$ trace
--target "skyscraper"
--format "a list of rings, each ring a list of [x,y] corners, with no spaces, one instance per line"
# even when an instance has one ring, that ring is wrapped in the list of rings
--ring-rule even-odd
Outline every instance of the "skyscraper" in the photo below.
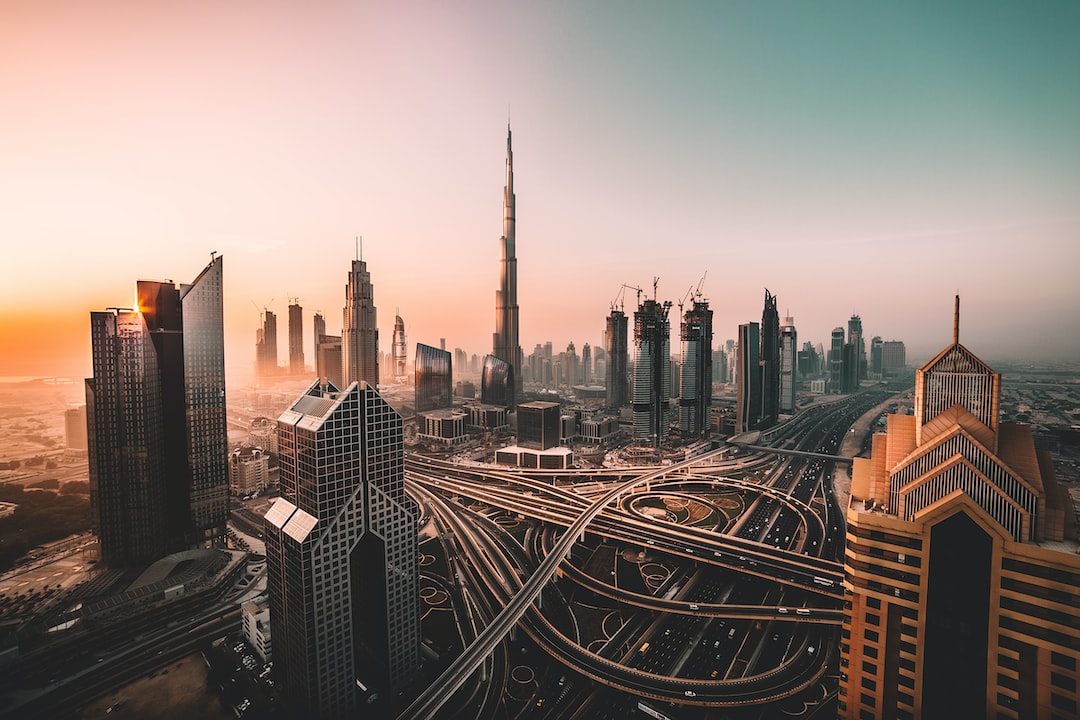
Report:
[[[790,414],[794,413],[796,405],[796,388],[798,373],[797,354],[798,356],[797,335],[792,317],[785,317],[780,329],[780,380],[779,409],[781,413]]]
[[[353,382],[344,390],[315,382],[278,419],[281,494],[265,516],[268,590],[276,677],[292,715],[307,717],[357,717],[361,706],[361,686],[389,696],[403,688],[418,669],[420,639],[417,564],[417,507],[404,491],[402,419],[370,384]]]
[[[392,342],[392,351],[393,373],[395,379],[400,380],[404,379],[406,374],[407,356],[407,351],[405,329],[404,322],[400,315],[396,315],[395,320]]]
[[[839,326],[831,332],[831,343],[828,355],[828,393],[833,394],[842,394],[846,391],[844,385],[845,374],[844,369],[844,328]]]
[[[449,408],[452,403],[452,368],[451,353],[419,342],[416,347],[416,354],[414,364],[414,383],[415,413],[431,410]]]
[[[222,296],[222,258],[217,255],[192,284],[145,281],[137,282],[138,308],[91,312],[93,377],[86,380],[88,447],[92,510],[103,561],[115,565],[133,565],[157,559],[164,554],[224,535],[228,509],[228,479]]]
[[[710,428],[710,412],[712,392],[712,312],[707,301],[697,299],[685,313],[680,327],[682,358],[679,409],[680,432],[684,438],[707,436]]]
[[[657,447],[667,439],[671,421],[670,323],[668,318],[671,302],[658,303],[655,299],[645,299],[634,314],[634,340],[635,344],[634,379],[631,391],[634,437]]]
[[[766,288],[760,333],[762,374],[762,414],[757,426],[764,428],[774,424],[779,414],[780,380],[780,329],[776,298]]]
[[[517,396],[521,394],[522,388],[521,372],[523,355],[519,343],[519,308],[517,302],[517,276],[515,230],[515,197],[513,183],[513,162],[510,129],[508,125],[506,168],[506,183],[504,190],[503,234],[500,240],[500,284],[496,294],[496,315],[492,355],[511,366],[514,385],[509,407],[513,408]]]
[[[321,313],[316,312],[313,317],[313,339],[315,344],[317,344],[322,336],[326,335],[326,326],[324,317]]]
[[[612,309],[606,320],[605,337],[605,349],[607,358],[605,382],[607,395],[606,404],[607,409],[613,411],[625,406],[629,403],[628,348],[628,327],[627,318],[623,310]]]
[[[278,373],[276,315],[267,309],[263,309],[263,324],[257,333],[256,344],[256,374],[260,377],[269,377]]]
[[[344,366],[343,351],[343,341],[341,336],[321,335],[316,347],[316,374],[320,379],[331,382],[335,387],[340,387],[344,384],[343,371]]]
[[[305,373],[302,320],[303,312],[298,300],[294,300],[288,307],[289,313],[289,373],[295,375]]]
[[[1000,376],[959,343],[959,301],[957,297],[952,343],[916,372],[915,415],[888,415],[886,434],[874,435],[870,458],[854,458],[845,557],[845,598],[839,707],[841,717],[956,718],[1076,717],[1080,654],[1080,558],[1075,537],[1065,537],[1065,513],[1073,511],[1057,483],[1050,454],[1036,450],[1029,426],[999,421]]]
[[[506,408],[510,408],[514,400],[514,371],[511,365],[490,354],[484,357],[481,373],[481,402]]]
[[[755,428],[761,416],[762,398],[762,371],[760,357],[760,330],[757,323],[751,322],[739,325],[736,352],[736,432],[745,432]]]
[[[582,348],[581,361],[581,370],[580,374],[581,382],[586,385],[590,384],[592,380],[592,368],[593,362],[591,348],[587,341]]]
[[[344,368],[343,373],[345,384],[363,381],[374,387],[378,387],[379,377],[378,327],[371,280],[365,261],[358,259],[352,261],[346,288],[346,300],[343,312],[343,328],[342,335]]]
[[[856,381],[852,390],[856,389],[859,381],[867,378],[867,360],[865,342],[863,335],[861,317],[854,313],[848,321],[848,342],[853,345],[854,359],[855,364],[853,370]]]

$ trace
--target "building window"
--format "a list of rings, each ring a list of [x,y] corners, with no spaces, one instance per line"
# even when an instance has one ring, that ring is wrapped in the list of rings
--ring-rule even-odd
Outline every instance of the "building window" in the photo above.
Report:
[[[1076,689],[1076,681],[1072,678],[1056,672],[1051,672],[1051,683],[1053,686],[1067,690],[1074,693]]]
[[[864,638],[869,641],[874,642],[878,642],[879,636],[878,632],[868,629],[864,629]]]
[[[876,681],[868,677],[863,677],[861,680],[861,686],[866,689],[872,691],[876,690]]]
[[[873,696],[866,693],[861,693],[860,698],[861,704],[870,707],[875,707],[876,703],[876,698]]]
[[[876,675],[876,664],[868,661],[863,661],[862,666],[862,671],[870,675]]]

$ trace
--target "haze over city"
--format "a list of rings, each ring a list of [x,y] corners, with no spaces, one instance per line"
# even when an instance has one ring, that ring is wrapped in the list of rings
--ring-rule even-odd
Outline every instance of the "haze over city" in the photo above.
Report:
[[[536,343],[600,343],[605,315],[623,283],[648,289],[659,276],[658,299],[676,302],[708,272],[702,289],[715,311],[716,342],[735,336],[736,325],[759,318],[764,287],[778,295],[781,315],[794,315],[800,341],[828,342],[830,330],[858,312],[868,336],[903,340],[916,364],[951,338],[951,300],[956,291],[964,297],[963,343],[984,358],[1046,360],[1080,355],[1076,330],[1080,171],[1080,7],[1071,3],[912,3],[872,8],[858,3],[652,6],[611,2],[530,6],[489,3],[328,4],[317,7],[252,2],[178,5],[64,2],[6,6],[0,12],[0,95],[5,109],[0,144],[0,231],[6,250],[0,277],[0,375],[89,374],[89,311],[131,303],[136,278],[191,281],[215,251],[225,257],[226,360],[231,377],[250,377],[259,309],[267,306],[282,318],[292,296],[305,308],[306,362],[313,363],[310,314],[321,310],[332,333],[340,329],[346,274],[361,235],[386,353],[396,310],[405,319],[410,350],[419,342],[490,353],[508,119],[514,134],[521,348],[528,354]]]

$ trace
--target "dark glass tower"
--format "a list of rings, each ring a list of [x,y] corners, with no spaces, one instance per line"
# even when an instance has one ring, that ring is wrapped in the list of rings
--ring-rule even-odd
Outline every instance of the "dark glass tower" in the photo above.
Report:
[[[272,376],[278,372],[276,314],[264,308],[263,315],[263,324],[257,333],[256,352],[256,376]]]
[[[684,438],[707,437],[710,426],[710,412],[712,392],[712,311],[705,300],[695,300],[691,309],[687,310],[682,320],[681,330],[682,352],[682,364],[679,407],[680,432]]]
[[[91,501],[103,560],[114,565],[135,565],[223,535],[228,511],[228,479],[222,298],[222,257],[216,257],[193,283],[176,286],[170,282],[138,281],[137,286],[138,309],[91,312],[94,377],[86,380]]]
[[[635,326],[634,330],[635,352],[634,380],[632,389],[633,429],[635,438],[657,446],[666,441],[671,423],[670,399],[671,395],[670,327],[668,316],[671,302],[660,303],[652,299],[646,299],[634,314]]]
[[[401,417],[369,384],[352,382],[344,391],[316,382],[279,417],[278,428],[282,492],[265,516],[268,591],[273,636],[275,671],[292,717],[363,717],[363,696],[372,692],[391,697],[412,679],[419,665],[420,634],[417,559],[417,507],[404,491],[403,426]]]
[[[449,351],[418,343],[415,356],[414,369],[415,413],[431,410],[450,408],[452,403],[452,357]]]
[[[736,365],[736,430],[741,433],[755,428],[761,415],[762,391],[762,377],[760,357],[760,330],[758,324],[753,322],[739,325]]]
[[[512,366],[493,355],[488,355],[484,358],[481,375],[481,403],[510,408],[514,400],[514,374]]]
[[[779,413],[780,383],[780,328],[776,297],[766,289],[760,332],[761,338],[762,403],[761,414],[758,426],[763,428],[768,427],[775,423]]]
[[[613,308],[606,320],[605,337],[605,348],[607,360],[606,369],[606,408],[614,411],[629,404],[628,347],[628,327],[627,318],[624,312]]]
[[[305,369],[304,364],[303,335],[302,322],[303,309],[295,300],[288,308],[289,314],[289,372],[294,375],[303,374]]]

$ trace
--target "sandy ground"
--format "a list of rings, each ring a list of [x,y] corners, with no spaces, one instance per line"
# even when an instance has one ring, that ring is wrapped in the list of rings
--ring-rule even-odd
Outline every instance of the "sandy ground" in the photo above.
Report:
[[[86,720],[105,717],[130,718],[157,718],[161,720],[227,720],[236,716],[223,706],[216,691],[207,688],[208,669],[200,653],[194,653],[156,672],[154,677],[144,677],[120,689],[100,698],[83,709],[80,717]],[[114,707],[113,713],[108,713],[109,707]]]

